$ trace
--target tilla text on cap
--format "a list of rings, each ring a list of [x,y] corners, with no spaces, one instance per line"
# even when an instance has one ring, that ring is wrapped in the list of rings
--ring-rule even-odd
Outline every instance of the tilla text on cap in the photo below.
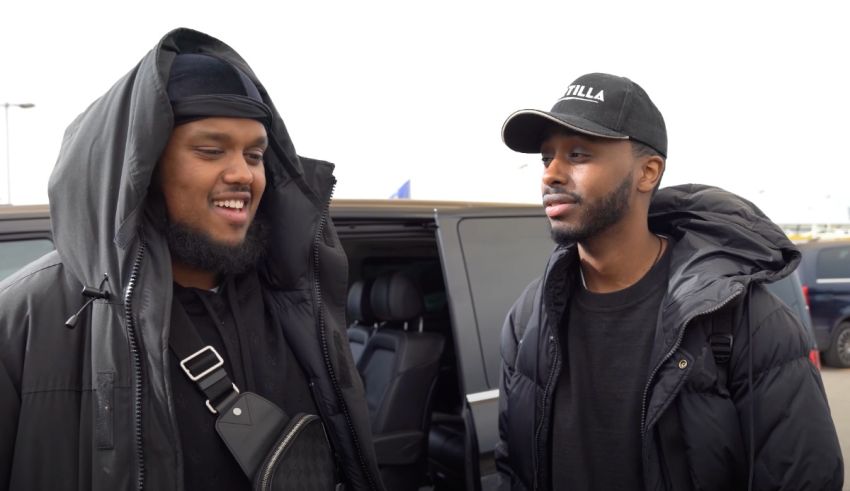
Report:
[[[600,90],[595,94],[593,93],[594,89],[593,87],[586,87],[582,85],[570,85],[564,97],[560,98],[559,101],[570,100],[581,100],[589,102],[598,103],[599,101],[604,102],[604,90]]]

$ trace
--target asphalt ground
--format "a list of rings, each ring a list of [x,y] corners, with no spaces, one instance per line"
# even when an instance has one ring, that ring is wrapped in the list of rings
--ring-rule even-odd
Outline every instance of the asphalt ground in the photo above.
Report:
[[[847,477],[848,459],[850,455],[850,369],[837,369],[824,367],[821,373],[823,382],[826,390],[831,412],[837,431],[845,464],[845,478],[844,491],[850,491],[850,484]]]

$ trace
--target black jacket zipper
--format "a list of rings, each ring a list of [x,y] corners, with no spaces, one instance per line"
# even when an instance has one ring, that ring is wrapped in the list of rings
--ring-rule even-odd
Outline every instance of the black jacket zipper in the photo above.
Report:
[[[549,396],[556,374],[560,369],[560,343],[557,337],[557,326],[549,336],[548,342],[554,345],[554,349],[555,357],[548,373],[547,380],[542,397],[540,420],[535,432],[535,442],[533,459],[533,463],[536,467],[532,484],[532,490],[540,489],[540,480],[546,465],[541,460],[541,456],[546,454],[542,440],[542,433],[548,421],[550,412],[549,403]],[[539,288],[542,288],[538,313],[538,325],[541,332],[544,325],[543,321],[543,317],[546,313],[544,309],[545,292],[546,280],[549,278],[544,277],[541,281]],[[546,269],[549,272],[551,266],[548,261]]]
[[[319,256],[320,243],[328,218],[330,201],[333,194],[334,184],[321,217],[317,232],[314,238],[313,251],[314,266],[313,279],[321,346],[325,365],[351,435],[361,468],[367,478],[372,489],[378,489],[374,479],[366,463],[351,417],[344,400],[341,388],[333,368],[329,349],[327,333],[322,306],[322,295],[319,277],[320,260]]]
[[[134,436],[138,466],[136,479],[137,489],[140,491],[144,489],[145,469],[143,443],[142,412],[142,390],[143,378],[141,356],[134,318],[132,310],[132,299],[146,247],[146,243],[142,240],[131,271],[131,275],[124,295],[125,317],[133,366],[134,388],[133,400],[134,404]]]
[[[559,342],[555,334],[550,334],[548,342],[554,346],[555,356],[554,362],[550,368],[542,398],[540,421],[535,432],[535,456],[534,461],[537,466],[537,470],[534,474],[533,490],[540,489],[540,482],[541,476],[545,474],[544,470],[546,465],[540,459],[541,456],[546,454],[541,437],[545,425],[548,432],[548,424],[550,410],[549,405],[549,396],[560,362],[560,355]]]

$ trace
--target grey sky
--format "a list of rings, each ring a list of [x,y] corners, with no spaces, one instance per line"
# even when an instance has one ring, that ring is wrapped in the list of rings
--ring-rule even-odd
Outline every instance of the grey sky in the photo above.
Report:
[[[699,7],[690,2],[344,2],[133,2],[50,2],[11,0],[0,6],[0,102],[34,102],[35,109],[10,109],[12,200],[18,204],[46,201],[47,180],[68,123],[140,59],[166,31],[179,26],[192,27],[222,39],[242,54],[261,78],[280,109],[300,153],[337,163],[337,197],[389,197],[406,179],[412,179],[413,198],[539,202],[540,158],[512,153],[500,142],[500,125],[513,110],[530,107],[548,109],[576,76],[596,70],[630,77],[646,89],[666,118],[670,143],[666,185],[694,182],[718,185],[753,200],[778,222],[848,221],[850,165],[841,145],[848,128],[850,72],[846,60],[850,34],[841,2],[714,2]],[[5,134],[1,134],[0,202],[6,202]]]

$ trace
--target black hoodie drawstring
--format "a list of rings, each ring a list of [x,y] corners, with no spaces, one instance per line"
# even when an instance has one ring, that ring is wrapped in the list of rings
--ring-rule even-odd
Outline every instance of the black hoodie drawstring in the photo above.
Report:
[[[89,298],[79,310],[65,321],[65,327],[69,329],[73,329],[75,328],[81,314],[86,309],[97,299],[103,299],[108,300],[110,297],[110,293],[105,290],[104,286],[108,281],[108,275],[104,273],[104,277],[97,288],[86,286],[84,286],[81,292],[82,296]]]

